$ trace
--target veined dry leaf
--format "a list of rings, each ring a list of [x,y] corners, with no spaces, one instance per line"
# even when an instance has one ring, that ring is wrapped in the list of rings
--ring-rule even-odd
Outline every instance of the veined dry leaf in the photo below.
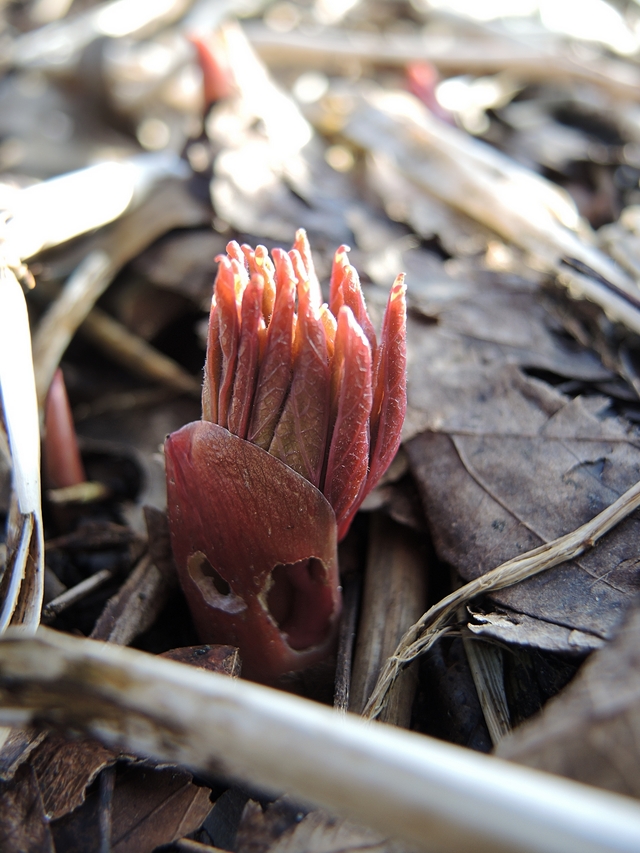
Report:
[[[188,772],[174,768],[153,769],[148,767],[131,767],[116,782],[112,802],[112,826],[111,853],[151,853],[157,846],[168,843],[192,832],[200,826],[211,808],[209,788],[196,786]],[[100,853],[99,812],[99,795],[95,791],[87,799],[83,806],[55,823],[53,829],[56,848],[71,853]]]
[[[496,753],[501,757],[631,796],[640,797],[640,609],[636,604],[614,639],[589,659],[573,682],[559,695],[550,701],[539,716],[526,723],[500,742]]]
[[[608,373],[593,355],[557,334],[537,297],[535,286],[512,278],[487,274],[476,281],[423,280],[409,290],[410,301],[439,322],[431,325],[409,322],[408,432],[428,429],[406,445],[412,469],[419,487],[438,554],[468,580],[533,547],[573,530],[603,509],[640,478],[640,444],[632,427],[607,412],[609,398],[593,396],[571,398],[525,372],[546,371],[578,381],[591,393]],[[570,629],[553,641],[567,653],[597,647],[612,631],[639,583],[636,541],[638,519],[633,515],[605,538],[591,553],[513,588],[493,594],[492,598],[513,610]],[[516,624],[512,641],[518,642]]]
[[[494,381],[475,390],[478,397],[485,395],[485,404],[478,403],[475,419],[463,427],[443,426],[442,431],[425,432],[406,446],[420,488],[438,554],[469,580],[511,558],[566,533],[591,519],[640,478],[640,450],[626,426],[617,419],[602,417],[608,401],[592,397],[569,400],[536,380],[528,379],[509,366],[496,374]],[[515,611],[594,636],[593,648],[610,635],[639,585],[637,546],[639,518],[633,514],[602,540],[595,549],[575,560],[506,590],[491,594],[493,599]],[[576,651],[567,639],[566,653]]]

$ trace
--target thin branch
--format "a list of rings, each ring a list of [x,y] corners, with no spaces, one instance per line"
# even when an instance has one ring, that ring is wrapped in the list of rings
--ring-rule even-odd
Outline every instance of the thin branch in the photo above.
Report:
[[[134,373],[165,385],[182,393],[186,393],[199,399],[201,395],[201,383],[199,379],[191,375],[174,360],[168,357],[100,309],[95,306],[86,318],[81,327],[81,332],[108,355]]]

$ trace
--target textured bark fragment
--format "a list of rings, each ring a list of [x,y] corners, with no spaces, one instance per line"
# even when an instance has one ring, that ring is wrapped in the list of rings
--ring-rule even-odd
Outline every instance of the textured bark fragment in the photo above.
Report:
[[[279,273],[274,308],[270,323],[266,333],[266,343],[258,378],[258,382],[248,436],[248,440],[266,450],[271,443],[276,425],[280,417],[284,403],[291,381],[293,336],[295,304],[295,287],[293,276]]]
[[[183,588],[203,643],[229,643],[239,647],[245,676],[255,680],[272,681],[283,673],[305,667],[327,655],[334,641],[340,605],[337,568],[335,514],[322,494],[307,481],[264,450],[209,422],[195,422],[170,435],[166,443],[168,507],[174,553]]]

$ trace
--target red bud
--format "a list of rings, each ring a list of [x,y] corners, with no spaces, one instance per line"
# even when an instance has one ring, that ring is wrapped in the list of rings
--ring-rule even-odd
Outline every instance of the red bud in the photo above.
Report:
[[[336,252],[330,287],[330,307],[323,305],[306,235],[300,230],[290,253],[274,248],[272,263],[265,247],[240,246],[232,240],[220,262],[211,314],[203,394],[203,422],[189,424],[166,441],[168,505],[173,547],[183,587],[203,641],[239,645],[248,677],[267,681],[319,659],[331,649],[340,602],[335,552],[336,539],[344,537],[361,502],[390,463],[398,447],[406,404],[406,310],[403,277],[398,278],[392,289],[378,346],[355,269],[348,264],[346,245]]]

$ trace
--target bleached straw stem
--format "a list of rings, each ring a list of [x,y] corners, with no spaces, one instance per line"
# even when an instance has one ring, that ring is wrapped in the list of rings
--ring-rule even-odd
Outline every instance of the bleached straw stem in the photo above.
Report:
[[[110,744],[210,773],[248,780],[272,792],[283,791],[351,818],[433,853],[567,853],[635,853],[640,847],[640,804],[632,800],[389,726],[372,723],[269,688],[202,671],[127,648],[75,638],[40,627],[37,637],[25,639],[8,632],[0,643],[0,724],[23,724],[32,719],[83,728]]]

